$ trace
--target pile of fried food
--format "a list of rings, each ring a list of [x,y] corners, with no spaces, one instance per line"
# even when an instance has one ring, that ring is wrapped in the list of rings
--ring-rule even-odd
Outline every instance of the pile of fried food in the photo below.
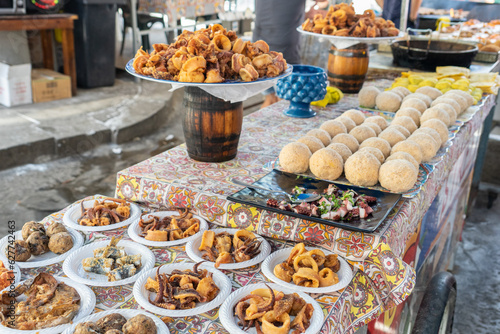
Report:
[[[148,53],[141,48],[137,51],[133,63],[133,67],[136,73],[151,76],[157,79],[171,80],[183,82],[214,83],[219,83],[230,80],[254,81],[263,77],[275,77],[287,70],[287,64],[281,52],[270,51],[267,43],[261,40],[252,43],[238,38],[234,31],[228,31],[218,23],[205,29],[201,29],[194,32],[185,30],[172,44],[153,44],[154,51]]]
[[[80,296],[74,288],[56,280],[53,276],[47,273],[40,273],[36,277],[27,280],[19,285],[12,291],[7,291],[0,295],[0,315],[2,318],[2,325],[12,328],[22,330],[31,330],[42,329],[70,323],[77,313],[80,308]],[[15,317],[10,317],[10,309],[11,305],[15,305]],[[15,299],[23,294],[27,297],[23,302]]]
[[[134,276],[141,267],[141,254],[131,255],[127,255],[123,247],[117,246],[118,242],[123,237],[117,238],[113,237],[109,245],[104,247],[98,248],[93,251],[94,257],[82,259],[82,266],[84,271],[108,276],[108,281],[116,281]]]
[[[125,317],[118,313],[114,313],[107,315],[95,322],[84,322],[77,325],[73,334],[157,334],[157,328],[155,322],[149,317],[142,314],[137,315],[127,320]]]
[[[326,15],[316,14],[312,19],[307,19],[302,25],[302,30],[320,34],[347,37],[370,37],[368,38],[397,36],[399,31],[391,20],[386,20],[380,17],[376,17],[373,10],[365,10],[363,14],[356,14],[352,4],[341,3],[333,6],[330,6]]]
[[[476,19],[472,19],[459,25],[447,26],[441,28],[441,34],[451,34],[450,37],[459,38],[469,42],[472,41],[477,43],[480,52],[489,52],[496,53],[500,52],[500,20],[496,19],[489,22],[482,22]]]
[[[95,200],[93,207],[85,209],[83,205],[83,200],[81,203],[81,210],[82,214],[80,218],[77,220],[80,225],[87,226],[104,226],[119,223],[129,218],[130,214],[130,203],[122,199],[110,198],[104,198],[102,201]]]
[[[150,303],[158,307],[171,310],[193,309],[199,303],[210,302],[217,296],[220,290],[212,278],[212,273],[204,269],[198,269],[201,262],[194,265],[193,270],[174,270],[169,274],[165,273],[161,275],[160,270],[161,266],[157,268],[155,279],[148,277],[145,287],[148,291],[156,293],[156,298],[152,300],[148,297]]]
[[[252,232],[245,230],[239,230],[233,235],[226,232],[222,232],[217,234],[212,230],[206,230],[203,234],[199,250],[203,252],[202,258],[211,262],[215,262],[215,267],[217,268],[222,264],[248,261],[256,256],[260,253],[260,247],[261,243]]]
[[[141,227],[141,232],[140,236],[145,238],[146,240],[155,241],[173,241],[189,237],[200,231],[200,223],[199,219],[193,217],[188,208],[184,209],[178,209],[179,215],[166,216],[161,218],[151,215],[150,219],[145,220],[141,217],[139,224],[140,229]]]
[[[295,285],[314,288],[331,286],[338,283],[339,279],[337,273],[341,267],[336,254],[325,255],[320,249],[315,249],[307,251],[303,243],[300,243],[293,247],[287,260],[275,266],[274,271],[274,275],[280,279],[288,283],[292,281]]]
[[[41,255],[50,251],[58,255],[68,252],[73,246],[73,239],[62,223],[53,222],[46,230],[42,223],[38,223],[34,221],[31,221],[24,224],[22,230],[22,236],[23,240],[15,240],[14,245],[6,247],[5,252],[8,258],[14,257],[15,261],[24,262],[28,261],[32,255]]]
[[[289,294],[285,294],[280,291],[275,291],[265,284],[269,289],[257,289],[241,299],[235,306],[235,314],[239,320],[238,325],[243,327],[243,331],[252,327],[256,328],[257,333],[270,334],[288,334],[292,329],[292,334],[304,333],[310,325],[311,320],[314,310],[313,306],[302,299],[297,293]],[[296,318],[291,319],[292,315]]]
[[[5,264],[1,261],[0,262],[0,290],[4,289],[14,282],[15,278],[14,273],[13,271],[8,269]]]

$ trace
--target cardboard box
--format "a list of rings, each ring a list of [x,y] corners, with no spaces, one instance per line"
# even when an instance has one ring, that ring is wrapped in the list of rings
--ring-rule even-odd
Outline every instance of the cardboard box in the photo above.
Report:
[[[62,99],[71,97],[71,82],[70,77],[48,69],[33,69],[31,74],[33,97],[33,101],[36,103]]]
[[[8,107],[24,104],[32,103],[31,75],[30,77],[31,69],[31,64],[9,65],[4,63],[0,63],[0,103]]]

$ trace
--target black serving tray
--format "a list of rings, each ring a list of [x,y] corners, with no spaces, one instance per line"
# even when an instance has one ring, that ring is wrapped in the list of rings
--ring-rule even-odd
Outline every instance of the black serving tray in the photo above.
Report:
[[[394,194],[371,189],[345,185],[309,177],[300,176],[295,174],[285,172],[275,169],[253,184],[275,190],[281,190],[291,194],[294,187],[297,186],[307,188],[306,192],[316,191],[321,194],[331,184],[333,184],[342,190],[352,189],[359,194],[363,194],[377,198],[377,204],[372,206],[373,212],[371,217],[367,219],[359,219],[347,221],[335,221],[294,213],[296,212],[286,211],[266,205],[267,200],[273,197],[271,193],[259,190],[255,191],[248,188],[245,188],[227,197],[228,200],[295,217],[345,229],[363,232],[374,232],[388,215],[401,198],[402,194]]]

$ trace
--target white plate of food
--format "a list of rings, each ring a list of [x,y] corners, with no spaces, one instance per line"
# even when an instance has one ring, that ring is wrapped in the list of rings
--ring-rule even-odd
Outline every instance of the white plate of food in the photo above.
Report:
[[[301,291],[309,293],[330,293],[344,288],[351,282],[353,275],[351,268],[347,262],[342,258],[338,256],[336,257],[340,266],[338,270],[332,270],[337,275],[333,275],[333,279],[328,282],[329,278],[327,274],[333,274],[327,271],[322,278],[325,282],[322,287],[314,287],[300,286],[293,283],[293,279],[288,282],[277,277],[275,270],[276,266],[280,265],[288,259],[292,251],[294,251],[303,244],[298,244],[293,248],[285,248],[272,253],[269,257],[266,258],[262,265],[262,272],[266,277],[277,284],[294,291]],[[293,271],[298,273],[297,280],[298,281],[307,279],[309,274],[313,275],[309,278],[314,280],[318,278],[308,270],[300,273],[295,270]],[[306,253],[315,250],[319,250],[324,253],[325,257],[331,255],[335,255],[334,253],[313,247],[305,247],[305,252],[298,255],[306,255]],[[327,266],[315,264],[318,265],[317,275],[321,274],[321,269],[328,268]],[[282,271],[283,275],[287,276],[287,273]],[[309,261],[305,257],[302,261]],[[291,273],[288,273],[288,277],[292,276],[293,277]],[[294,267],[292,262],[289,267]],[[298,264],[299,268],[303,264]]]
[[[176,231],[169,232],[164,230],[169,229],[170,222],[163,220],[165,217],[178,216],[180,212],[172,211],[161,211],[142,215],[129,226],[128,233],[131,239],[142,244],[153,247],[166,247],[183,244],[201,235],[208,227],[206,220],[199,216],[187,213],[187,217],[182,219],[176,218],[177,222],[181,221],[178,227],[183,227],[182,223],[190,221],[194,223],[191,225],[185,224],[186,228],[181,230],[182,234],[187,236],[175,240],[157,241],[151,239],[171,239],[171,233],[175,233]],[[159,218],[156,223],[161,228],[149,228],[156,222],[146,223],[155,217]],[[195,229],[196,220],[198,220],[198,230],[195,234],[191,235],[193,227]],[[145,232],[146,236],[142,236]],[[192,217],[188,218],[190,214]],[[174,236],[175,238],[179,236]]]
[[[240,320],[238,316],[239,307],[237,307],[239,301],[254,292],[262,291],[264,293],[255,293],[260,296],[271,288],[275,293],[280,291],[288,295],[296,293],[304,300],[303,305],[310,304],[312,307],[312,315],[309,319],[310,323],[303,333],[308,334],[315,334],[320,331],[324,322],[324,315],[320,305],[310,296],[302,292],[298,292],[294,290],[287,289],[279,285],[271,283],[268,284],[262,283],[245,286],[235,291],[228,297],[219,310],[219,317],[224,328],[233,334],[237,333],[244,334],[257,334],[256,327],[251,327],[245,331],[237,324]],[[269,333],[275,332],[286,333],[292,333],[292,327],[286,332],[287,323],[292,324],[296,317],[287,313],[288,317],[281,324],[277,329],[272,326],[277,326],[270,321],[265,325],[263,321],[268,313],[262,317],[262,326],[267,326]],[[267,298],[263,300],[267,303]],[[308,311],[311,311],[310,306]]]
[[[165,316],[174,317],[185,317],[204,313],[218,307],[228,297],[231,292],[232,285],[228,277],[218,270],[209,265],[203,263],[199,264],[189,263],[174,263],[160,266],[146,272],[139,277],[134,285],[133,292],[135,298],[138,304],[148,311]],[[193,294],[189,297],[183,296],[185,300],[188,298],[196,300],[193,308],[183,309],[169,309],[154,305],[153,303],[162,303],[165,305],[169,303],[177,308],[179,306],[178,301],[181,297],[175,298],[171,298],[172,302],[165,298],[158,296],[154,289],[154,286],[159,287],[158,283],[154,283],[157,278],[157,274],[175,274],[174,270],[183,271],[185,276],[186,271],[190,271],[201,277],[207,278],[210,272],[212,276],[212,280],[208,279],[204,281],[203,288],[194,283],[193,287],[199,295]],[[182,293],[183,290],[178,289],[178,293]]]
[[[20,321],[20,317],[23,316],[23,320],[21,324],[27,326],[27,329],[18,329],[10,328],[0,324],[0,332],[3,334],[55,334],[60,333],[70,327],[72,323],[77,322],[93,312],[96,302],[96,298],[94,292],[87,286],[77,283],[70,279],[54,276],[46,273],[42,273],[31,279],[22,282],[17,286],[19,290],[23,284],[28,287],[35,285],[31,288],[37,292],[33,294],[34,299],[41,298],[40,293],[50,291],[57,283],[57,287],[53,297],[49,298],[43,307],[30,308],[22,315],[16,315],[16,321]],[[65,310],[63,316],[54,317],[50,317],[50,311],[47,313],[43,313],[43,309],[52,309],[51,303]],[[24,301],[29,303],[27,296],[22,294],[17,297],[17,301]],[[38,326],[48,326],[44,328],[32,329],[28,327],[34,323]],[[48,284],[48,287],[37,289],[41,284]],[[2,292],[10,291],[10,288],[6,288]],[[59,325],[50,326],[51,323]],[[63,282],[66,286],[59,284]],[[39,317],[43,317],[43,322]],[[28,288],[27,292],[31,291]],[[7,314],[7,321],[9,319]]]
[[[63,263],[63,272],[70,278],[82,284],[93,286],[119,286],[135,282],[141,274],[153,268],[155,264],[155,257],[151,250],[144,246],[131,241],[115,239],[101,241],[91,243],[72,253]]]
[[[67,258],[72,251],[81,247],[84,243],[84,237],[77,231],[64,225],[58,224],[65,228],[67,234],[55,234],[47,238],[45,242],[40,238],[23,240],[23,231],[17,231],[13,234],[6,236],[0,240],[0,253],[7,258],[15,258],[19,268],[36,268],[51,265],[62,261]],[[60,254],[56,254],[49,249],[51,248],[58,252],[65,251]],[[40,225],[44,225],[40,223],[28,222]],[[48,239],[48,246],[46,242]]]
[[[153,314],[141,310],[129,309],[115,309],[117,310],[112,310],[95,313],[88,316],[75,323],[64,331],[63,334],[74,334],[76,329],[81,324],[79,329],[83,331],[83,326],[89,329],[89,333],[97,327],[98,329],[102,329],[101,332],[104,333],[108,330],[113,329],[123,328],[122,324],[127,326],[127,332],[141,333],[146,332],[150,334],[170,334],[168,328],[162,320]],[[141,317],[141,316],[145,316],[151,319],[150,321]],[[144,323],[137,321],[144,319]],[[132,327],[133,323],[137,326]]]
[[[13,260],[11,264],[7,258],[0,254],[0,290],[4,289],[12,284],[11,278],[13,277],[8,274],[4,274],[7,272],[12,271],[14,275],[14,285],[16,285],[20,282],[21,276],[21,272],[19,267]]]
[[[226,228],[216,228],[218,229],[209,230],[198,236],[186,244],[186,251],[189,257],[195,262],[207,261],[205,263],[214,266],[218,269],[222,269],[229,270],[245,268],[261,263],[271,252],[271,248],[268,242],[261,236],[252,232],[245,230]],[[227,234],[231,238],[229,247],[231,248],[228,258],[233,263],[228,263],[222,260],[220,264],[216,266],[217,260],[220,260],[220,254],[215,247],[212,247],[212,259],[216,258],[216,261],[210,261],[209,258],[204,258],[203,256],[207,251],[200,251],[200,246],[209,233],[213,233],[215,238],[220,233]],[[253,243],[247,245],[243,248],[239,247],[240,251],[238,253],[234,246],[235,244],[235,236],[239,236],[241,234],[239,245],[244,245],[244,240],[249,239],[254,239]],[[248,260],[237,262],[238,260],[242,260],[246,258],[250,258]],[[248,253],[244,252],[248,249]]]
[[[119,199],[102,197],[104,198],[96,198],[75,204],[69,208],[63,217],[64,224],[74,229],[87,232],[95,232],[111,230],[127,226],[137,219],[141,215],[141,210],[139,206],[128,201]],[[103,209],[97,204],[96,206],[96,201],[100,202],[104,201],[106,205],[113,206],[117,205],[117,207],[112,209],[107,208]],[[95,226],[87,225],[85,224],[93,224],[92,222],[88,222],[88,220],[92,221],[92,217],[98,219]]]

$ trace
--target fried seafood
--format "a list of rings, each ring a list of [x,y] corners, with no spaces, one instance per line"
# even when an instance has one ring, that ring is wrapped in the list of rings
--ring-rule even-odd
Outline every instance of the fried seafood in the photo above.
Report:
[[[222,232],[217,234],[213,231],[208,230],[204,232],[199,250],[203,252],[202,258],[211,262],[215,262],[215,267],[218,268],[221,264],[245,262],[252,259],[260,253],[261,240],[260,242],[253,233],[245,230],[239,230],[233,236],[226,232]]]
[[[9,312],[8,308],[2,307],[2,323],[4,326],[21,330],[33,330],[47,328],[57,326],[63,324],[70,323],[77,313],[80,307],[80,296],[76,290],[62,282],[58,282],[52,275],[45,273],[40,273],[34,278],[27,280],[23,283],[17,286],[13,292],[4,292],[1,297],[1,306],[5,306],[7,302],[15,306],[15,315],[14,319],[8,316]],[[16,298],[23,294],[28,298],[24,301],[12,301],[12,298]]]
[[[141,218],[139,222],[139,227],[141,228],[141,232],[140,236],[145,238],[146,240],[155,241],[172,241],[189,237],[200,231],[200,223],[199,219],[193,217],[188,208],[178,208],[179,215],[166,216],[162,218],[157,217],[153,215],[150,219],[145,219]]]
[[[355,14],[354,7],[345,3],[341,3],[334,6],[330,6],[325,16],[317,13],[312,19],[307,19],[302,25],[303,30],[320,34],[340,36],[365,37],[381,37],[396,36],[400,33],[392,21],[375,16],[374,10],[365,10],[363,14]]]
[[[83,206],[83,202],[81,202],[81,209],[82,213],[81,217],[77,220],[80,225],[87,226],[104,226],[118,223],[130,218],[130,204],[125,201],[126,200],[111,198],[104,198],[102,201],[95,200],[93,207],[85,209]]]
[[[298,286],[311,287],[324,287],[333,285],[338,283],[339,279],[337,273],[341,267],[336,254],[325,255],[320,249],[315,249],[307,251],[303,243],[299,243],[293,247],[287,260],[275,266],[274,271],[274,275],[280,279],[288,283],[292,281]]]
[[[132,65],[137,73],[160,79],[184,82],[217,83],[232,80],[253,81],[263,77],[274,77],[279,75],[287,69],[287,64],[281,53],[270,51],[267,43],[261,40],[252,43],[238,38],[233,31],[228,31],[219,24],[193,32],[185,31],[171,44],[154,44],[152,53],[148,53],[141,48],[137,51]]]
[[[9,286],[10,284],[14,282],[15,279],[13,270],[9,270],[6,266],[7,265],[0,261],[0,290],[2,290]]]
[[[244,331],[255,326],[257,333],[270,334],[287,334],[292,330],[292,334],[304,333],[310,324],[314,309],[312,305],[305,302],[297,293],[287,294],[271,289],[266,283],[267,289],[257,289],[241,299],[236,305],[234,309],[235,314],[239,320],[238,324]],[[292,320],[293,315],[296,318]]]
[[[140,314],[129,319],[128,320],[119,313],[112,313],[100,319],[96,322],[84,322],[77,325],[73,334],[140,334],[157,334],[157,328],[154,322],[150,317]]]
[[[220,290],[213,280],[212,273],[204,269],[200,270],[198,268],[201,262],[194,265],[193,270],[174,270],[169,274],[160,274],[160,270],[161,266],[157,268],[156,279],[148,278],[145,287],[148,291],[156,293],[156,297],[152,301],[148,296],[150,304],[163,308],[172,310],[181,309],[190,309],[196,307],[197,303],[209,302],[217,296]]]

